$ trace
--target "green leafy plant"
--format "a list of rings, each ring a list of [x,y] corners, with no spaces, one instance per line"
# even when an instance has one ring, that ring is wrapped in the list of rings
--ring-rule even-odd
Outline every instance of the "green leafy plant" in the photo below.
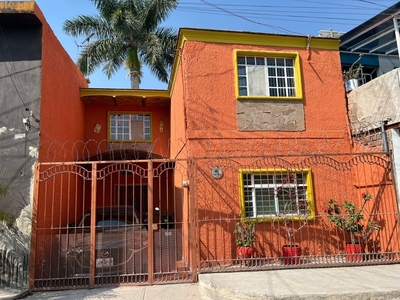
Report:
[[[236,245],[242,247],[253,247],[253,244],[255,240],[256,227],[257,221],[256,219],[252,219],[242,218],[237,224],[236,222],[236,227],[234,232],[236,235]]]
[[[366,203],[372,199],[372,195],[367,192],[362,194],[362,205],[358,208],[355,203],[347,200],[340,206],[335,199],[329,199],[328,207],[325,209],[325,213],[328,217],[329,222],[334,224],[340,228],[344,230],[350,234],[351,244],[355,244],[358,242],[364,243],[373,232],[373,231],[382,229],[375,221],[370,221],[365,224],[364,215],[364,210]]]
[[[360,54],[358,59],[355,61],[353,63],[348,70],[343,71],[342,76],[343,74],[343,80],[347,81],[348,80],[355,79],[359,79],[361,70],[362,70],[363,66],[362,64],[358,64],[357,67],[355,67],[356,63],[360,61],[363,56],[363,54]]]

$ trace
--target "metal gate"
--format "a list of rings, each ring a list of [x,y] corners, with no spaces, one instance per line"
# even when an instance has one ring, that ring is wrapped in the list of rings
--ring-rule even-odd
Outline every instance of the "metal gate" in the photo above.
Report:
[[[138,161],[63,163],[38,163],[35,169],[35,186],[30,274],[30,290],[73,288],[90,288],[108,285],[135,284],[149,284],[180,281],[186,282],[195,280],[196,275],[192,271],[192,253],[188,244],[192,234],[188,222],[188,214],[187,189],[181,185],[187,175],[185,162],[164,160],[142,160]]]

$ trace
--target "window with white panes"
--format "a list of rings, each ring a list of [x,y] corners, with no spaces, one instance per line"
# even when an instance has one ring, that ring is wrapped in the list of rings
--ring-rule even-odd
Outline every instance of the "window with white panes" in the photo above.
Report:
[[[294,172],[260,171],[255,170],[250,172],[241,172],[243,210],[243,215],[250,218],[266,218],[279,217],[280,215],[307,216],[313,214],[313,205],[311,205],[312,200],[310,196],[312,194],[311,189],[311,173],[308,169]]]
[[[238,82],[239,96],[255,96],[278,97],[296,97],[295,59],[291,57],[268,57],[246,56],[237,56],[238,78]]]
[[[151,113],[115,113],[111,112],[113,113],[109,113],[109,140],[114,141],[150,141],[152,137],[151,136]]]

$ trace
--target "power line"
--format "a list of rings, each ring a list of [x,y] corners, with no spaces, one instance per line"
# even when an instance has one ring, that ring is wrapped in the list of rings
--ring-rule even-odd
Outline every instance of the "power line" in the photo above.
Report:
[[[379,4],[375,3],[375,2],[363,0],[359,0],[357,1],[371,4],[381,7],[387,8],[389,7]]]
[[[280,26],[276,26],[268,24],[262,23],[255,21],[252,20],[234,13],[233,13],[218,6],[208,2],[204,0],[200,0],[203,2],[209,5],[216,7],[217,9],[221,9],[223,11],[227,13],[243,19],[250,22],[260,25],[269,27],[275,29],[279,31],[284,32],[301,35],[300,33],[297,33],[289,30]]]
[[[251,23],[271,28],[274,30],[293,34],[300,34],[284,27],[275,25],[269,21],[274,20],[288,22],[296,22],[320,24],[328,24],[330,28],[335,25],[354,27],[362,23],[366,20],[381,12],[376,6],[385,7],[385,8],[390,6],[378,4],[373,1],[349,0],[345,3],[341,3],[330,1],[302,0],[283,1],[286,5],[264,5],[266,4],[259,5],[251,3],[245,4],[214,4],[208,1],[199,0],[201,2],[180,2],[177,10],[196,14],[217,15],[230,15],[235,18],[239,18]],[[312,3],[316,5],[297,5],[294,2]],[[380,0],[389,2],[393,5],[393,0]],[[269,20],[264,23],[263,20]],[[288,5],[290,3],[296,5]]]

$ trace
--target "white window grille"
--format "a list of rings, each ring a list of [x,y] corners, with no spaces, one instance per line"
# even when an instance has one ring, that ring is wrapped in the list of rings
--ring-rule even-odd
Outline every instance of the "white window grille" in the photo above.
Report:
[[[258,96],[281,97],[296,97],[295,74],[294,58],[270,57],[260,57],[238,56],[238,74],[239,96]]]
[[[283,214],[287,215],[300,216],[309,215],[310,212],[307,197],[308,189],[307,181],[308,171],[291,173],[255,172],[251,173],[243,173],[243,187],[244,209],[246,217],[275,217]]]
[[[141,114],[133,113],[135,114],[123,113],[111,113],[109,123],[110,140],[115,141],[119,140],[122,141],[130,141],[151,140],[151,114]]]

